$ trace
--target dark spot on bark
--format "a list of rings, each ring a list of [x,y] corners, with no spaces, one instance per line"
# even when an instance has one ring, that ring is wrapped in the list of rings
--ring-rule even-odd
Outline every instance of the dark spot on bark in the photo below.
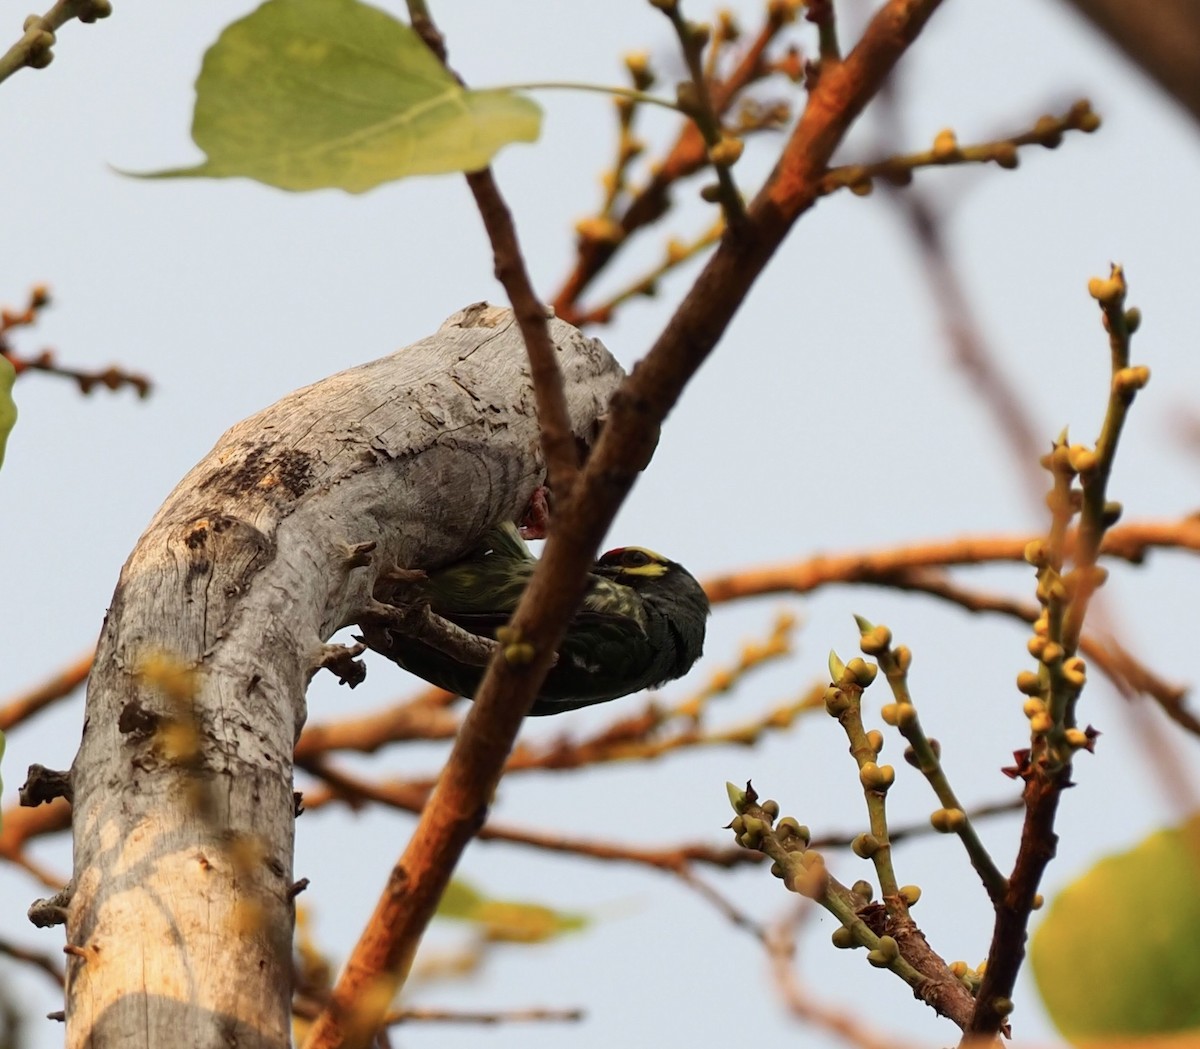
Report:
[[[210,572],[212,567],[212,562],[206,557],[201,556],[189,561],[184,581],[185,589],[190,592],[196,579],[203,576],[207,576]]]
[[[192,530],[185,537],[185,544],[189,549],[194,550],[204,545],[208,538],[209,532],[207,519],[194,522]]]
[[[156,713],[143,707],[137,700],[131,700],[122,708],[118,721],[118,731],[125,735],[133,735],[138,738],[147,738],[155,733],[161,717]]]
[[[295,449],[279,448],[269,442],[261,442],[247,450],[241,460],[211,474],[199,487],[203,489],[241,498],[256,491],[277,498],[281,492],[292,498],[300,497],[313,486],[313,456]]]

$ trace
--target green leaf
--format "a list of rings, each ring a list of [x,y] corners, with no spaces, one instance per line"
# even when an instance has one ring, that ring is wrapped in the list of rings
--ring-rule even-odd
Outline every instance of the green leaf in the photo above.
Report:
[[[15,378],[15,370],[8,358],[0,354],[0,466],[3,466],[7,438],[17,419],[17,409],[11,393]],[[0,754],[2,754],[2,743],[0,743]]]
[[[590,920],[585,916],[557,911],[536,903],[489,898],[468,883],[455,879],[448,887],[438,907],[437,916],[470,922],[479,926],[488,941],[530,943],[543,942],[569,931],[576,931],[585,927]]]
[[[1045,1006],[1061,1033],[1074,1043],[1098,1044],[1110,1039],[1195,1031],[1200,1021],[1200,893],[1200,815],[1178,828],[1157,832],[1127,852],[1105,858],[1060,893],[1034,936],[1031,953],[1034,974]]]
[[[251,14],[227,27],[206,54],[198,80],[192,135],[209,159],[195,167],[149,173],[143,177],[248,177],[284,189],[297,191],[334,187],[357,193],[402,177],[482,169],[506,143],[536,140],[542,112],[533,101],[507,91],[462,89],[409,26],[358,0],[269,0]]]

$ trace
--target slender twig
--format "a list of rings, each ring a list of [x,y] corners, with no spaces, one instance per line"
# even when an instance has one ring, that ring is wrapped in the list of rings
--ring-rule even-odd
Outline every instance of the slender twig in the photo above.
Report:
[[[907,903],[902,895],[894,869],[886,810],[886,796],[896,776],[892,765],[880,765],[876,762],[883,745],[883,735],[877,731],[868,734],[862,719],[862,695],[875,675],[875,668],[858,658],[843,666],[836,656],[830,656],[832,684],[825,694],[826,711],[837,719],[849,741],[849,752],[855,760],[867,810],[870,832],[859,835],[852,846],[856,855],[871,861],[878,877],[880,890],[889,916],[907,916]]]
[[[1011,535],[979,535],[872,550],[818,556],[804,561],[746,570],[729,575],[708,577],[702,582],[711,602],[716,603],[777,593],[806,593],[825,585],[874,582],[887,586],[887,577],[910,570],[1000,562],[1022,563],[1027,545],[1040,536],[1026,533]],[[1105,535],[1099,551],[1104,555],[1139,565],[1154,549],[1178,549],[1200,552],[1200,516],[1189,516],[1169,521],[1148,520],[1112,527]],[[1071,550],[1073,535],[1067,535],[1067,551]]]
[[[582,1021],[586,1016],[584,1009],[558,1009],[538,1008],[516,1009],[488,1012],[469,1012],[428,1008],[410,1008],[388,1013],[383,1020],[387,1026],[396,1026],[409,1023],[467,1024],[481,1026],[518,1023],[572,1023]]]
[[[1091,749],[1096,733],[1076,728],[1075,709],[1085,681],[1085,664],[1076,654],[1090,600],[1107,573],[1097,565],[1106,534],[1120,514],[1120,505],[1108,501],[1107,484],[1126,415],[1135,397],[1149,379],[1148,368],[1130,366],[1130,338],[1140,323],[1140,312],[1125,308],[1126,283],[1120,267],[1113,266],[1109,278],[1090,280],[1088,290],[1100,306],[1109,337],[1111,379],[1106,416],[1094,449],[1068,443],[1064,433],[1043,462],[1053,479],[1048,503],[1053,518],[1047,539],[1029,545],[1025,556],[1038,572],[1038,599],[1043,608],[1028,649],[1038,662],[1038,671],[1018,674],[1018,688],[1029,697],[1024,707],[1031,726],[1031,747],[1013,771],[1025,780],[1026,817],[1016,860],[1003,899],[996,901],[993,935],[967,1038],[989,1037],[1002,1030],[1012,1006],[1011,996],[1024,955],[1028,924],[1042,876],[1056,849],[1055,819],[1061,794],[1070,784],[1072,756],[1081,749]],[[1077,512],[1080,520],[1074,544],[1068,555],[1067,524]],[[1074,567],[1063,572],[1069,555]]]
[[[889,0],[872,19],[855,49],[821,80],[769,180],[748,209],[745,230],[719,247],[659,338],[611,400],[608,421],[559,517],[510,626],[533,658],[518,665],[494,656],[428,805],[334,991],[330,1007],[314,1022],[308,1049],[365,1049],[382,1019],[383,1005],[406,977],[419,942],[458,859],[480,825],[525,712],[550,665],[570,615],[582,596],[585,575],[617,510],[655,450],[659,427],[687,384],[715,346],[765,265],[797,219],[815,202],[817,182],[834,150],[939,4],[939,0]]]
[[[911,652],[904,646],[892,647],[890,630],[883,626],[875,626],[859,618],[861,647],[865,654],[874,656],[885,674],[895,701],[883,708],[883,719],[896,727],[908,742],[911,753],[905,756],[925,777],[943,808],[934,814],[933,825],[937,830],[958,835],[993,904],[1000,900],[1007,888],[1007,881],[984,845],[952,786],[941,762],[940,750],[925,734],[910,692],[907,671],[911,661]]]
[[[879,178],[895,185],[908,185],[914,171],[924,167],[961,165],[968,163],[995,163],[1004,168],[1015,168],[1018,164],[1018,149],[1025,146],[1036,145],[1052,149],[1058,146],[1067,131],[1093,132],[1100,127],[1100,119],[1092,110],[1087,99],[1075,102],[1063,117],[1043,116],[1028,130],[1008,137],[968,146],[960,146],[953,132],[941,131],[930,149],[910,154],[894,156],[868,164],[845,165],[830,169],[821,182],[821,191],[827,194],[846,187],[860,193],[868,191],[873,180]]]
[[[1184,706],[1188,693],[1187,688],[1169,682],[1140,661],[1114,638],[1106,634],[1083,634],[1078,648],[1105,676],[1126,700],[1142,694],[1155,700],[1169,717],[1190,733],[1200,736],[1200,720]],[[1041,610],[1036,604],[1007,596],[982,592],[959,585],[940,573],[927,570],[898,572],[888,580],[879,580],[880,584],[937,597],[974,613],[997,613],[1032,624],[1039,618]]]
[[[674,270],[702,253],[719,241],[725,230],[725,223],[723,218],[689,243],[672,239],[667,244],[662,261],[641,276],[633,280],[601,302],[588,308],[576,317],[575,322],[580,325],[608,323],[617,309],[625,302],[639,296],[651,296],[656,295],[660,281]]]
[[[94,649],[60,670],[46,681],[32,689],[15,697],[0,707],[0,731],[8,731],[55,702],[70,695],[86,681],[94,658]]]
[[[754,919],[735,903],[703,879],[697,876],[691,868],[685,865],[673,871],[680,881],[708,902],[734,926],[748,932],[761,942],[766,943],[767,931],[763,925]]]
[[[851,1010],[831,1006],[825,996],[812,993],[802,984],[797,971],[797,946],[796,927],[812,910],[809,901],[802,901],[796,909],[768,929],[766,945],[775,986],[784,1004],[796,1019],[816,1026],[840,1038],[855,1049],[910,1049],[891,1035],[886,1035],[868,1028],[860,1018],[861,1009]]]
[[[748,783],[744,792],[730,786],[730,798],[736,814],[730,826],[740,846],[765,853],[772,861],[771,872],[790,891],[813,900],[836,917],[843,928],[834,943],[843,947],[865,947],[870,965],[888,969],[910,986],[914,995],[964,1029],[971,1019],[975,1001],[951,973],[945,962],[932,950],[908,914],[900,891],[890,900],[885,896],[886,909],[870,903],[870,886],[849,888],[828,871],[823,854],[810,846],[809,831],[790,816],[778,820],[779,804],[769,800],[760,803],[756,793]]]
[[[23,36],[0,57],[0,83],[22,68],[45,68],[53,58],[52,47],[55,42],[55,34],[67,22],[76,18],[85,23],[90,23],[113,13],[110,0],[59,0],[43,15],[31,15],[25,20]]]
[[[529,361],[550,490],[559,501],[569,497],[578,469],[579,457],[567,410],[562,378],[553,342],[549,333],[547,308],[538,298],[533,288],[518,241],[514,221],[489,167],[465,174],[493,249],[495,275],[505,289],[524,340]],[[424,0],[407,0],[412,25],[436,57],[445,65],[447,57],[445,45]]]
[[[507,84],[489,90],[517,91],[564,90],[588,92],[623,98],[639,104],[646,104],[668,109],[677,113],[682,112],[677,101],[656,96],[634,88],[573,81],[539,81]]]
[[[489,168],[465,175],[493,248],[496,277],[505,288],[524,339],[529,360],[550,489],[557,501],[565,501],[570,497],[578,469],[578,452],[570,424],[562,378],[553,342],[549,334],[547,309],[534,292],[518,242],[512,217]]]
[[[578,325],[582,314],[577,302],[590,285],[608,266],[633,234],[653,224],[670,210],[669,194],[673,185],[703,168],[707,162],[706,144],[695,124],[689,120],[683,123],[674,142],[652,166],[652,173],[644,185],[632,193],[619,215],[610,215],[607,207],[603,213],[609,221],[596,228],[604,230],[604,236],[580,235],[575,264],[557,292],[551,297],[557,316]],[[723,78],[711,84],[712,103],[717,113],[724,115],[748,86],[776,72],[786,72],[768,62],[766,54],[785,26],[794,19],[797,4],[773,3],[768,5],[766,17],[759,31],[752,37],[730,72]],[[798,60],[789,75],[797,80],[802,74]]]
[[[676,34],[691,80],[678,86],[677,104],[695,123],[705,142],[709,159],[716,173],[718,182],[715,192],[706,198],[720,203],[726,224],[735,234],[741,230],[745,220],[745,205],[733,179],[731,169],[741,155],[742,147],[740,140],[727,136],[723,130],[703,64],[703,53],[709,41],[709,29],[686,21],[677,0],[659,1],[654,4],[667,16]]]
[[[53,980],[60,988],[65,986],[65,973],[62,967],[54,957],[46,954],[17,944],[5,938],[0,937],[0,953],[16,961],[27,964],[43,972]]]

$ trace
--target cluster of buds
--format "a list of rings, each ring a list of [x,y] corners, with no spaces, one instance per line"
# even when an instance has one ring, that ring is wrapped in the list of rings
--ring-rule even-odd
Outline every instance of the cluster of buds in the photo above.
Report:
[[[811,837],[810,829],[790,816],[779,818],[780,807],[776,801],[769,799],[759,802],[757,794],[749,782],[744,790],[731,783],[727,783],[727,794],[736,814],[729,825],[739,846],[761,852],[773,859],[770,870],[773,876],[782,879],[789,889],[809,898],[820,898],[825,892],[828,882],[824,858],[819,852],[809,849]]]

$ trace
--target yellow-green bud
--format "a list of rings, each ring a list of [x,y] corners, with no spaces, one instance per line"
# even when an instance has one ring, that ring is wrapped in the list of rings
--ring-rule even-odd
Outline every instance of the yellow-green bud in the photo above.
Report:
[[[1149,382],[1150,372],[1147,366],[1135,366],[1121,369],[1113,376],[1113,388],[1120,395],[1131,395],[1141,389]]]
[[[1126,288],[1124,280],[1118,269],[1110,279],[1104,279],[1096,277],[1090,279],[1088,283],[1088,293],[1102,305],[1114,305],[1123,299]]]
[[[761,809],[768,818],[773,821],[779,816],[780,808],[778,802],[772,799],[768,799],[760,804]]]
[[[825,708],[832,717],[839,717],[851,707],[851,700],[842,689],[832,685],[826,691],[824,697]]]
[[[748,803],[747,792],[731,782],[726,783],[727,794],[731,805],[736,813],[743,814]]]
[[[898,670],[905,675],[908,671],[912,662],[912,651],[908,646],[902,645],[895,649],[894,654]]]
[[[873,682],[879,669],[875,664],[871,664],[860,658],[855,657],[846,666],[847,671],[853,676],[856,683],[865,688]]]
[[[726,136],[708,150],[709,159],[715,166],[729,168],[738,161],[744,150],[744,144],[742,140],[730,136]]]
[[[915,906],[921,897],[921,890],[919,886],[910,884],[901,887],[899,891],[906,903],[910,907]]]
[[[894,782],[895,776],[894,768],[889,765],[878,765],[873,762],[867,762],[860,767],[859,778],[864,788],[880,793],[886,792]]]
[[[576,222],[575,230],[580,239],[584,241],[611,245],[619,243],[624,234],[618,223],[608,217],[595,216],[582,219]]]
[[[1069,459],[1071,467],[1079,474],[1090,473],[1095,470],[1098,460],[1094,451],[1081,445],[1072,445],[1069,451]]]
[[[764,821],[754,817],[744,816],[744,830],[738,839],[739,844],[747,848],[756,849],[761,845],[764,834],[770,829],[768,824]]]
[[[964,827],[967,822],[966,814],[960,809],[941,808],[931,813],[930,822],[934,829],[940,833],[955,833]]]
[[[1077,728],[1071,728],[1066,730],[1065,737],[1066,742],[1072,749],[1082,749],[1090,747],[1090,740],[1085,732]]]
[[[992,1002],[993,1007],[996,1013],[1001,1016],[1007,1016],[1011,1014],[1014,1008],[1014,1004],[1012,1000],[1006,997],[995,997]]]
[[[777,861],[773,861],[770,868],[771,875],[780,879],[784,878],[786,873],[784,867]]]
[[[831,682],[835,684],[841,684],[846,674],[847,669],[845,664],[840,658],[835,651],[831,649],[828,658],[828,669]]]
[[[811,834],[808,826],[799,824],[795,818],[789,816],[779,820],[776,830],[776,836],[779,841],[786,844],[793,838],[798,839],[806,846],[811,839]]]
[[[707,203],[716,203],[721,199],[722,191],[719,183],[711,183],[702,187],[699,193],[700,198]]]
[[[1030,717],[1030,729],[1032,734],[1036,736],[1041,736],[1047,734],[1054,728],[1054,722],[1052,716],[1047,712],[1043,712]]]
[[[536,651],[533,645],[527,642],[516,642],[505,646],[503,650],[504,658],[511,665],[518,666],[531,664],[536,656]]]
[[[884,746],[884,738],[882,733],[878,729],[874,729],[867,732],[866,736],[868,744],[874,753],[878,755],[882,750]]]
[[[870,882],[864,879],[860,879],[855,881],[851,887],[851,892],[856,896],[867,902],[873,898],[874,892],[874,887]]]
[[[1041,660],[1047,643],[1046,638],[1037,634],[1033,634],[1027,642],[1027,649],[1031,655],[1036,659]]]
[[[1042,908],[1044,904],[1044,898],[1042,894],[1038,893],[1034,897],[1030,907],[1034,910],[1038,910]]]
[[[1130,334],[1135,333],[1140,326],[1142,316],[1140,309],[1133,307],[1126,311],[1124,317],[1127,330]]]
[[[852,840],[851,849],[857,856],[863,859],[869,859],[879,851],[881,844],[878,839],[868,833],[861,833]]]
[[[1030,696],[1036,696],[1040,694],[1041,690],[1041,683],[1038,674],[1027,670],[1024,670],[1018,673],[1016,680],[1016,686],[1021,693]]]
[[[1041,660],[1044,664],[1049,665],[1059,662],[1064,657],[1064,651],[1061,645],[1055,642],[1047,642],[1044,646],[1042,652]]]
[[[1046,712],[1046,706],[1042,699],[1035,697],[1031,697],[1024,702],[1023,707],[1023,712],[1027,718],[1032,718],[1038,715]]]
[[[1035,539],[1026,544],[1023,555],[1026,562],[1035,567],[1040,568],[1049,563],[1050,551],[1048,543],[1043,539]]]
[[[831,937],[832,945],[839,949],[852,949],[858,946],[857,940],[852,930],[845,926],[841,926],[834,930]]]
[[[880,625],[863,632],[860,638],[860,647],[866,655],[877,655],[885,651],[891,646],[892,634],[890,628]]]
[[[880,712],[882,720],[887,724],[893,727],[897,725],[899,716],[899,704],[895,703],[889,703],[883,705]]]
[[[932,149],[935,160],[944,161],[954,158],[958,152],[958,145],[955,133],[950,129],[942,129],[935,138]]]
[[[1086,682],[1086,665],[1082,659],[1077,656],[1063,662],[1062,671],[1064,677],[1071,686],[1081,689]]]

